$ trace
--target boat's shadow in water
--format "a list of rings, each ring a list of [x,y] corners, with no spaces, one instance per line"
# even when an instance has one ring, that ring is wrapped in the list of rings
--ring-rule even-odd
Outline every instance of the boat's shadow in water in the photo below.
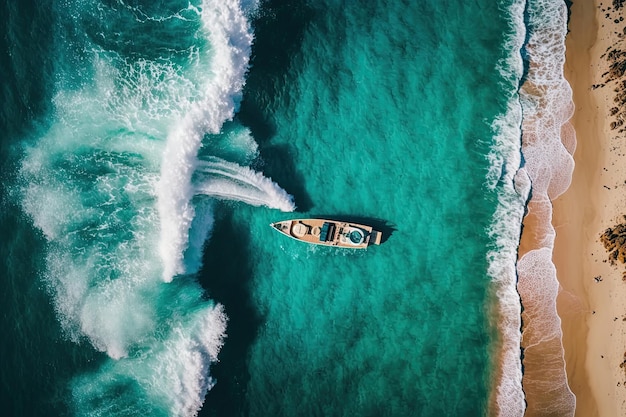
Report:
[[[199,275],[200,282],[207,291],[210,298],[224,305],[228,320],[227,338],[223,347],[219,354],[219,362],[211,366],[210,374],[218,382],[208,393],[199,416],[234,416],[247,414],[245,409],[247,384],[250,378],[245,359],[248,355],[250,347],[256,338],[262,320],[253,305],[249,287],[252,271],[248,256],[250,249],[248,230],[233,221],[232,209],[225,206],[219,208],[220,215],[215,224],[211,239],[205,249],[202,270]]]
[[[312,218],[318,218],[334,220],[345,222],[362,224],[371,226],[376,230],[382,232],[381,244],[385,243],[397,229],[394,225],[383,219],[371,217],[354,215],[319,214],[321,215],[311,215]]]

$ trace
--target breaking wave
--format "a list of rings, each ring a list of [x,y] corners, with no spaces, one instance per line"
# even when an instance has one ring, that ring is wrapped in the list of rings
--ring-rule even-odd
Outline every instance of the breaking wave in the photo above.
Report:
[[[47,239],[47,266],[44,278],[64,333],[75,343],[86,342],[106,355],[98,366],[70,381],[74,412],[78,415],[162,415],[195,416],[213,382],[208,367],[216,360],[226,334],[227,319],[222,306],[208,299],[196,279],[188,277],[200,269],[201,251],[213,225],[214,199],[227,199],[289,211],[294,209],[292,198],[270,180],[244,166],[214,158],[200,163],[198,155],[202,142],[221,135],[222,126],[236,114],[241,97],[253,36],[247,19],[257,6],[255,1],[205,0],[198,6],[175,0],[140,6],[119,2],[71,1],[58,10],[55,45],[55,92],[52,112],[46,126],[26,147],[20,173],[22,207]],[[258,149],[244,128],[230,130],[244,131],[228,153],[247,161]],[[222,137],[227,147],[230,136]]]

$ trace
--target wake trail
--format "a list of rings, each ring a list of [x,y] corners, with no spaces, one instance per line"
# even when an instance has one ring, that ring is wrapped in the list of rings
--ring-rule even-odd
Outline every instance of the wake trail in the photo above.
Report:
[[[195,186],[195,193],[225,200],[237,201],[256,206],[263,206],[291,213],[296,208],[292,197],[272,180],[249,168],[216,158],[212,158],[208,161],[199,161],[195,175],[201,178]]]

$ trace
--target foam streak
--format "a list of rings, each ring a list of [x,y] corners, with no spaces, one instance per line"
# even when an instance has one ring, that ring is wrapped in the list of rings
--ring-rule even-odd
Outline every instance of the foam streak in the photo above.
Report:
[[[292,196],[288,194],[275,183],[261,174],[245,167],[219,159],[214,158],[209,162],[199,162],[196,174],[203,177],[202,181],[195,187],[196,193],[226,200],[239,201],[256,206],[265,206],[287,212],[293,211],[295,207]]]
[[[203,96],[169,134],[164,151],[160,182],[158,188],[158,210],[161,223],[160,253],[163,263],[163,281],[170,282],[175,275],[190,272],[185,269],[184,252],[188,246],[189,232],[195,213],[191,200],[194,194],[191,179],[196,167],[198,151],[205,133],[218,134],[225,121],[232,119],[240,102],[251,49],[253,36],[244,12],[237,1],[204,0],[202,10],[202,18],[207,37],[213,48],[211,71],[213,75],[207,85]]]

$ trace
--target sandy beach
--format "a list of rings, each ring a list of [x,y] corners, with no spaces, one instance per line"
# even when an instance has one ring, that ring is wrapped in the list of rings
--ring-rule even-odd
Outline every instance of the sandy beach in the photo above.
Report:
[[[626,415],[626,370],[624,366],[626,343],[626,283],[622,280],[626,268],[622,262],[609,262],[609,255],[599,237],[606,229],[624,222],[626,211],[626,134],[620,120],[626,120],[626,109],[618,96],[624,91],[626,79],[620,65],[621,49],[626,50],[626,23],[623,18],[624,9],[619,2],[574,0],[572,7],[567,39],[565,74],[572,87],[575,112],[571,122],[576,131],[577,147],[574,156],[575,168],[570,189],[554,201],[553,223],[557,234],[553,258],[561,288],[557,303],[558,311],[562,321],[563,341],[569,386],[576,396],[576,416],[611,416]]]

